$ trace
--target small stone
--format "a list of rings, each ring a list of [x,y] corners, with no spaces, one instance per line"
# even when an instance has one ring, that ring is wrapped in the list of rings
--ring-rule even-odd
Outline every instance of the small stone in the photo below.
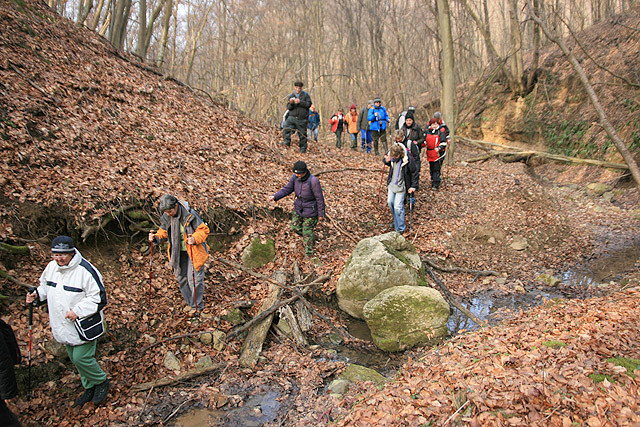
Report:
[[[157,341],[155,337],[151,336],[148,334],[144,334],[143,336],[145,339],[149,344],[153,344]]]
[[[487,278],[486,278],[482,280],[482,284],[485,285],[489,285],[491,283],[491,279]]]
[[[214,349],[218,351],[222,351],[225,348],[227,335],[224,332],[217,330],[213,333],[213,343]]]
[[[334,333],[329,333],[328,336],[330,342],[335,345],[339,345],[342,344],[343,341],[342,337],[338,334]]]
[[[163,363],[164,367],[172,371],[180,371],[181,368],[180,363],[176,356],[172,351],[168,351],[164,359]]]
[[[496,243],[496,239],[493,237],[489,237],[487,242],[490,244],[494,244]]]
[[[612,191],[607,191],[609,192],[605,192],[602,196],[604,200],[611,202],[613,199],[615,195],[614,194]]]
[[[510,246],[513,249],[517,251],[521,251],[525,250],[528,246],[528,242],[527,239],[522,236],[516,235],[518,236],[514,236],[513,240]]]
[[[587,189],[594,194],[600,196],[607,192],[612,190],[612,189],[609,185],[602,183],[591,183],[587,185]]]
[[[542,273],[536,278],[537,280],[546,284],[550,286],[557,286],[561,281],[560,279],[550,274],[546,273]]]
[[[244,323],[244,316],[241,310],[237,308],[229,311],[226,315],[222,316],[222,319],[230,323],[235,326],[239,324]]]
[[[68,354],[64,345],[59,343],[55,340],[49,340],[44,342],[44,347],[47,352],[51,354],[57,359],[64,360],[68,358]]]
[[[326,354],[327,358],[334,359],[336,358],[338,354],[337,350],[333,349],[328,349],[326,352]]]
[[[525,291],[524,287],[520,285],[517,285],[513,288],[515,292],[523,294],[525,293]]]
[[[200,359],[195,363],[196,368],[205,368],[213,366],[213,363],[211,358],[208,354]]]
[[[495,280],[496,284],[500,285],[504,285],[506,283],[507,279],[503,277],[498,277],[500,278],[495,278]]]
[[[336,379],[338,380],[333,380],[329,385],[327,389],[328,394],[333,394],[344,395],[348,390],[350,382],[346,380],[340,379]]]
[[[205,334],[200,335],[200,342],[206,345],[208,345],[212,343],[213,341],[213,335],[210,333],[203,333]]]

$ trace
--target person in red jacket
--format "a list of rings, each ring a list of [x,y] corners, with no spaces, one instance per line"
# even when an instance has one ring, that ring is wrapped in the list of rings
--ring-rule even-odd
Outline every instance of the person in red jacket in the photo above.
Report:
[[[441,142],[446,140],[446,134],[443,128],[440,127],[439,119],[433,117],[429,122],[427,128],[425,129],[426,139],[425,143],[426,147],[427,159],[429,163],[431,182],[431,188],[436,191],[439,187],[441,182],[441,161]]]
[[[330,118],[331,130],[333,132],[336,134],[336,148],[341,148],[342,144],[342,135],[345,130],[345,118],[344,114],[343,109],[338,109],[337,113]]]

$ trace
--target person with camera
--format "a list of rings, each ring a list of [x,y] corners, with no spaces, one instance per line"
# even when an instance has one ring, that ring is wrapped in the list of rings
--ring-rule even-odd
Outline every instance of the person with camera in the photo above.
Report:
[[[295,91],[288,96],[287,103],[287,109],[289,113],[284,123],[283,136],[283,144],[287,146],[291,145],[291,137],[294,132],[298,133],[300,152],[305,153],[307,149],[307,128],[309,117],[309,109],[313,103],[308,93],[302,90],[304,84],[300,81],[294,82]]]

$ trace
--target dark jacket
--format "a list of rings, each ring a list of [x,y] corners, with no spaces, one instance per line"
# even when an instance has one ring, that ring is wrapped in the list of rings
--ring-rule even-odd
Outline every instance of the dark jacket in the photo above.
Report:
[[[273,196],[275,201],[282,199],[293,192],[296,197],[294,203],[294,207],[297,214],[305,218],[318,217],[325,217],[325,204],[322,189],[318,178],[308,173],[304,178],[298,179],[295,174],[290,179],[286,185]]]
[[[17,384],[13,365],[20,363],[20,352],[13,331],[9,325],[0,319],[0,399],[9,399],[17,396],[18,392]]]
[[[366,107],[361,110],[361,111],[358,117],[357,126],[359,130],[364,130],[368,131],[369,129],[369,122],[367,117],[368,113],[368,108]]]
[[[424,136],[420,127],[414,121],[413,125],[409,127],[405,124],[402,128],[403,135],[405,135],[404,144],[410,152],[417,164],[419,171],[421,163],[420,154],[420,150],[424,142]]]
[[[290,111],[289,116],[294,117],[301,119],[308,120],[309,112],[309,108],[311,107],[312,103],[311,99],[307,92],[301,91],[298,95],[295,91],[289,95],[287,99],[287,109]],[[291,99],[297,97],[301,101],[297,104],[289,102]]]
[[[401,168],[401,172],[402,172],[406,190],[413,188],[417,191],[419,188],[419,171],[415,162],[411,156],[405,151],[404,158],[402,159],[403,164]],[[391,163],[383,159],[383,163],[390,168],[388,175],[387,182],[387,186],[389,185],[392,179],[393,168]]]

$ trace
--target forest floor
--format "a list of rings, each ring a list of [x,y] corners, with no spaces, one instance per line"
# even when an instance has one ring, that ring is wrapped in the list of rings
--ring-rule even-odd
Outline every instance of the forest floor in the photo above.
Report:
[[[80,250],[104,274],[109,300],[106,310],[109,332],[99,345],[98,359],[114,383],[107,402],[100,407],[69,408],[72,401],[81,390],[77,375],[67,361],[65,367],[42,349],[51,338],[46,311],[36,310],[34,320],[31,400],[26,399],[26,367],[19,367],[22,395],[11,403],[25,425],[201,425],[314,425],[331,423],[366,425],[440,425],[457,413],[449,422],[480,425],[488,423],[518,425],[547,424],[630,425],[640,421],[638,382],[607,359],[613,357],[640,359],[639,286],[640,219],[638,190],[621,184],[610,202],[579,185],[558,184],[551,180],[562,166],[541,165],[538,171],[521,163],[510,164],[492,160],[480,165],[460,162],[446,169],[441,190],[421,189],[407,237],[421,254],[441,265],[499,271],[502,276],[485,279],[466,274],[438,273],[451,292],[493,325],[481,329],[459,315],[452,339],[432,348],[418,348],[396,355],[377,351],[369,340],[355,339],[336,344],[326,323],[316,317],[310,336],[312,347],[301,348],[279,334],[270,334],[255,370],[238,366],[242,338],[231,339],[221,352],[194,339],[175,340],[147,349],[151,342],[186,333],[218,329],[228,333],[234,325],[222,319],[232,308],[256,303],[245,311],[245,320],[254,315],[269,284],[216,261],[220,258],[236,260],[252,236],[275,237],[277,258],[257,271],[267,275],[279,269],[291,274],[293,262],[300,264],[303,276],[313,278],[330,273],[331,280],[312,290],[310,302],[336,325],[352,330],[359,325],[336,308],[335,283],[357,239],[385,232],[391,215],[377,196],[382,166],[374,157],[344,149],[313,146],[309,157],[340,156],[352,167],[371,171],[344,170],[319,175],[325,189],[358,181],[352,198],[335,202],[328,193],[328,212],[354,240],[327,222],[320,226],[316,261],[303,258],[301,241],[288,227],[289,198],[280,203],[283,208],[245,218],[233,233],[212,237],[221,243],[207,265],[206,308],[199,319],[186,309],[163,254],[154,253],[151,307],[148,302],[150,260],[143,239],[126,240],[109,231]],[[217,372],[176,385],[135,392],[131,386],[175,374],[162,365],[168,350],[175,352],[185,372],[205,355],[224,365]],[[380,389],[369,383],[356,385],[342,398],[326,394],[325,387],[350,361],[375,367],[392,380]],[[47,263],[48,246],[33,244],[32,256],[18,258],[11,273],[32,284]],[[23,302],[10,304],[10,320],[22,345],[27,342],[27,317]],[[553,287],[536,279],[544,272],[564,280]],[[527,240],[526,250],[515,250],[509,245],[519,235]],[[459,146],[459,159],[475,155],[464,146]],[[608,375],[602,384],[590,379],[591,374]],[[297,157],[293,149],[282,149],[283,156]]]

